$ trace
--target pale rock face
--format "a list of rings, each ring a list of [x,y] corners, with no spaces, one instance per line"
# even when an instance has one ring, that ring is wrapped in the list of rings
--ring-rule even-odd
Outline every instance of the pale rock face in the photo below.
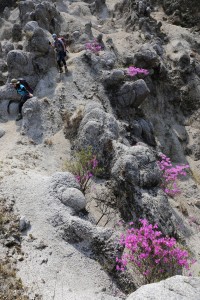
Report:
[[[155,283],[143,286],[133,293],[126,299],[129,300],[158,300],[162,299],[173,300],[193,300],[200,299],[200,279],[197,277],[194,278],[190,277],[179,276],[176,276],[169,278],[158,283]]]
[[[65,294],[67,300],[96,300],[125,299],[123,292],[132,292],[137,284],[137,276],[128,280],[125,274],[115,274],[118,288],[111,280],[115,267],[115,258],[120,253],[112,228],[115,221],[104,214],[101,220],[105,227],[97,226],[102,215],[96,203],[89,203],[96,191],[82,195],[80,187],[73,174],[61,171],[66,160],[71,160],[76,151],[91,146],[105,171],[100,178],[93,178],[93,184],[102,192],[101,188],[104,184],[108,192],[103,199],[106,204],[108,200],[117,220],[122,217],[126,222],[146,217],[152,224],[157,223],[164,234],[180,236],[191,248],[198,259],[199,252],[199,224],[200,140],[200,110],[199,97],[200,91],[199,36],[185,28],[171,24],[168,18],[159,7],[155,8],[156,1],[151,1],[153,8],[147,12],[147,7],[136,7],[136,1],[91,0],[83,1],[14,1],[6,1],[9,8],[0,19],[0,123],[0,197],[14,201],[16,212],[30,220],[31,228],[26,228],[36,238],[30,241],[28,235],[23,234],[22,243],[25,254],[23,262],[18,262],[20,275],[24,284],[36,293],[41,292],[44,300],[53,298],[61,300]],[[161,188],[161,175],[157,165],[158,152],[162,152],[171,158],[174,163],[190,163],[191,171],[186,179],[179,182],[183,193],[175,199],[170,199]],[[189,300],[196,294],[199,299],[198,278],[175,277],[157,284],[145,286],[142,290],[142,299],[165,295],[167,299],[182,299],[182,289]],[[53,32],[66,36],[69,45],[68,74],[57,74],[55,52],[51,45]],[[14,78],[24,77],[34,90],[33,97],[23,105],[22,120],[15,122],[20,97],[9,83]],[[90,42],[99,36],[104,49],[97,53],[85,52],[85,43]],[[127,76],[127,69],[130,65],[148,69],[149,74],[131,78]],[[72,136],[66,136],[62,128],[68,128],[69,120],[77,126]],[[37,248],[40,239],[47,241],[45,249]],[[162,1],[170,4],[170,10],[181,1]],[[72,118],[80,108],[82,112],[78,121]],[[27,224],[22,216],[21,223],[22,232]],[[140,288],[132,297],[136,300],[140,292]],[[10,109],[8,114],[8,104],[11,100]]]
[[[61,201],[63,204],[72,208],[77,212],[85,208],[86,204],[85,198],[81,191],[77,189],[73,188],[68,188],[63,192]]]

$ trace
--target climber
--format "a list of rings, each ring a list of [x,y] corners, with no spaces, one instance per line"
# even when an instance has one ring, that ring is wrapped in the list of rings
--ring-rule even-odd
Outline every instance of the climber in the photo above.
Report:
[[[68,68],[67,67],[65,58],[66,56],[66,48],[64,43],[61,38],[57,38],[59,37],[54,33],[52,36],[54,40],[54,41],[52,45],[53,47],[56,51],[56,60],[59,68],[59,72],[62,73],[63,71],[62,67],[62,63],[63,63],[65,70],[65,72],[68,72]]]
[[[18,120],[22,119],[22,108],[24,103],[29,99],[33,97],[33,94],[28,91],[23,84],[21,84],[19,80],[15,79],[12,79],[10,84],[15,88],[17,92],[21,97],[19,104],[19,113],[16,119],[16,121],[20,121]]]

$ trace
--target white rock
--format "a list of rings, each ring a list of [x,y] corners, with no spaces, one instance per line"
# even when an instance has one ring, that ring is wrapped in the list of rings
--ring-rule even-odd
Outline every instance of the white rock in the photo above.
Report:
[[[86,201],[84,196],[82,192],[79,190],[75,188],[67,188],[63,193],[62,195],[62,199],[61,200],[63,204],[72,208],[77,212],[85,208],[86,204]]]
[[[170,278],[169,278],[158,283],[154,283],[142,286],[135,292],[130,295],[126,300],[182,300],[195,300],[200,299],[200,278],[198,277],[175,276]]]

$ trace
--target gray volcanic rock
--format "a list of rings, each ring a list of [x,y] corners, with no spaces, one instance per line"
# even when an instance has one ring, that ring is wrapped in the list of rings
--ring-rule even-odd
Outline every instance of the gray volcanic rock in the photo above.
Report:
[[[72,208],[77,212],[85,208],[86,204],[86,202],[85,198],[83,194],[80,190],[73,188],[67,188],[63,193],[61,202],[67,206],[71,207]]]
[[[159,189],[160,179],[161,181],[160,172],[154,154],[146,145],[137,145],[130,147],[125,146],[116,142],[114,144],[115,154],[114,163],[111,172],[111,178],[114,180],[115,190],[117,197],[116,203],[125,221],[136,220],[141,217],[148,219],[151,223],[158,223],[162,230],[166,234],[172,234],[174,230],[172,211],[166,195]]]
[[[80,148],[90,146],[94,148],[96,153],[101,157],[104,147],[107,143],[109,141],[117,139],[119,136],[119,129],[117,121],[114,116],[104,111],[101,105],[88,104],[85,109],[85,113],[80,125],[78,133],[78,145]]]
[[[135,101],[133,103],[133,107],[135,107],[135,108],[141,105],[146,98],[150,93],[150,91],[147,86],[144,80],[140,79],[135,82],[134,82],[132,86],[134,91],[135,91]]]
[[[29,0],[25,1],[20,1],[19,4],[19,16],[22,24],[24,24],[28,22],[29,21],[31,21],[30,13],[35,9],[35,3],[33,1]]]
[[[10,74],[10,77],[18,78],[22,76],[32,75],[34,74],[34,70],[32,62],[32,57],[33,57],[32,53],[26,52],[19,50],[13,50],[9,52],[7,56],[7,60],[8,70]]]
[[[175,17],[178,16],[180,20],[178,25],[184,26],[187,27],[197,26],[197,28],[200,28],[200,21],[198,13],[200,9],[200,2],[197,0],[186,1],[176,0],[177,1],[169,0],[163,0],[162,3],[163,6],[165,11],[168,15],[172,15],[171,19],[172,23],[176,24],[175,21]]]
[[[12,40],[15,42],[17,42],[21,40],[22,38],[22,28],[20,24],[14,24],[12,30]]]
[[[23,29],[25,34],[27,38],[27,39],[31,39],[33,35],[35,29],[39,28],[38,22],[34,21],[30,21],[26,23]]]
[[[47,35],[42,28],[35,28],[33,32],[32,39],[31,37],[30,44],[30,51],[37,52],[41,52],[39,53],[45,54],[49,52],[49,41]]]
[[[182,238],[188,248],[194,250],[194,256],[199,260],[199,188],[200,178],[199,103],[200,85],[199,50],[200,40],[198,34],[180,26],[170,24],[170,18],[166,16],[156,0],[146,1],[129,0],[125,1],[101,0],[71,1],[57,0],[43,1],[13,1],[14,8],[8,0],[9,10],[1,10],[0,27],[0,112],[1,128],[0,159],[1,199],[13,201],[17,213],[29,220],[31,225],[22,237],[24,259],[17,262],[17,267],[31,299],[38,298],[31,293],[40,293],[44,300],[65,298],[69,300],[126,299],[121,291],[131,293],[138,284],[139,278],[135,274],[131,280],[125,275],[117,275],[115,269],[115,259],[122,250],[112,229],[119,220],[132,221],[137,225],[140,218],[146,218],[152,224],[157,223],[163,234]],[[75,151],[85,149],[91,145],[103,172],[90,180],[93,188],[85,190],[85,196],[81,193],[79,184],[71,173],[61,171],[65,162],[77,156]],[[178,182],[183,193],[172,199],[163,192],[161,182],[162,176],[157,164],[158,155],[161,151],[171,159],[173,164],[190,163],[191,172]],[[25,103],[22,110],[23,119],[18,122],[14,120],[18,111],[18,101],[20,97],[9,83],[12,77],[24,77],[34,89],[34,96]],[[67,58],[68,74],[57,73],[55,53],[51,45],[53,32],[66,37],[69,52]],[[176,7],[180,0],[174,0],[173,24],[180,24],[189,14]],[[149,76],[139,74],[133,78],[127,75],[126,68],[130,66],[141,67],[149,70]],[[97,54],[85,49],[85,42],[91,42],[96,37],[103,48]],[[40,239],[47,246],[43,249],[37,248]],[[11,103],[8,111],[9,100],[17,100]],[[13,255],[12,249],[5,254]],[[117,289],[113,279],[119,284]]]
[[[200,299],[200,278],[196,277],[174,276],[174,277],[169,278],[158,283],[156,283],[145,285],[141,287],[135,292],[130,295],[127,299],[128,300],[162,300],[160,299],[167,300],[195,300]]]
[[[116,144],[117,148],[115,153],[116,157],[113,167],[111,172],[113,177],[117,180],[124,180],[134,186],[139,186],[144,188],[149,187],[157,186],[160,181],[160,172],[158,167],[154,156],[152,151],[147,147],[138,145],[131,147],[127,147],[123,145]]]
[[[124,81],[125,78],[124,71],[119,69],[115,69],[109,72],[110,71],[104,71],[102,77],[102,81],[106,88],[107,87],[111,87],[116,86],[120,84]]]
[[[133,61],[134,65],[135,65],[141,68],[144,68],[149,69],[158,66],[159,62],[159,57],[154,49],[148,44],[144,44],[137,53],[135,53]]]

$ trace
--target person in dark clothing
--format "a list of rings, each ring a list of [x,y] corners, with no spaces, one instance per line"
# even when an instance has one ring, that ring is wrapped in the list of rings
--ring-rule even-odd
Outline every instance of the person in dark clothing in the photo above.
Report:
[[[54,40],[53,44],[52,45],[56,51],[56,60],[59,68],[59,72],[62,73],[63,71],[62,67],[62,63],[63,63],[65,70],[65,72],[68,72],[66,61],[65,59],[66,55],[66,50],[65,46],[63,42],[60,38],[58,38],[56,34],[53,34],[52,36]]]
[[[20,83],[21,82],[16,79],[12,79],[11,81],[11,85],[15,88],[17,92],[21,97],[19,105],[19,113],[16,119],[16,121],[20,121],[18,120],[22,119],[22,108],[25,102],[29,99],[33,97],[33,94],[32,94],[26,89],[24,85]]]

